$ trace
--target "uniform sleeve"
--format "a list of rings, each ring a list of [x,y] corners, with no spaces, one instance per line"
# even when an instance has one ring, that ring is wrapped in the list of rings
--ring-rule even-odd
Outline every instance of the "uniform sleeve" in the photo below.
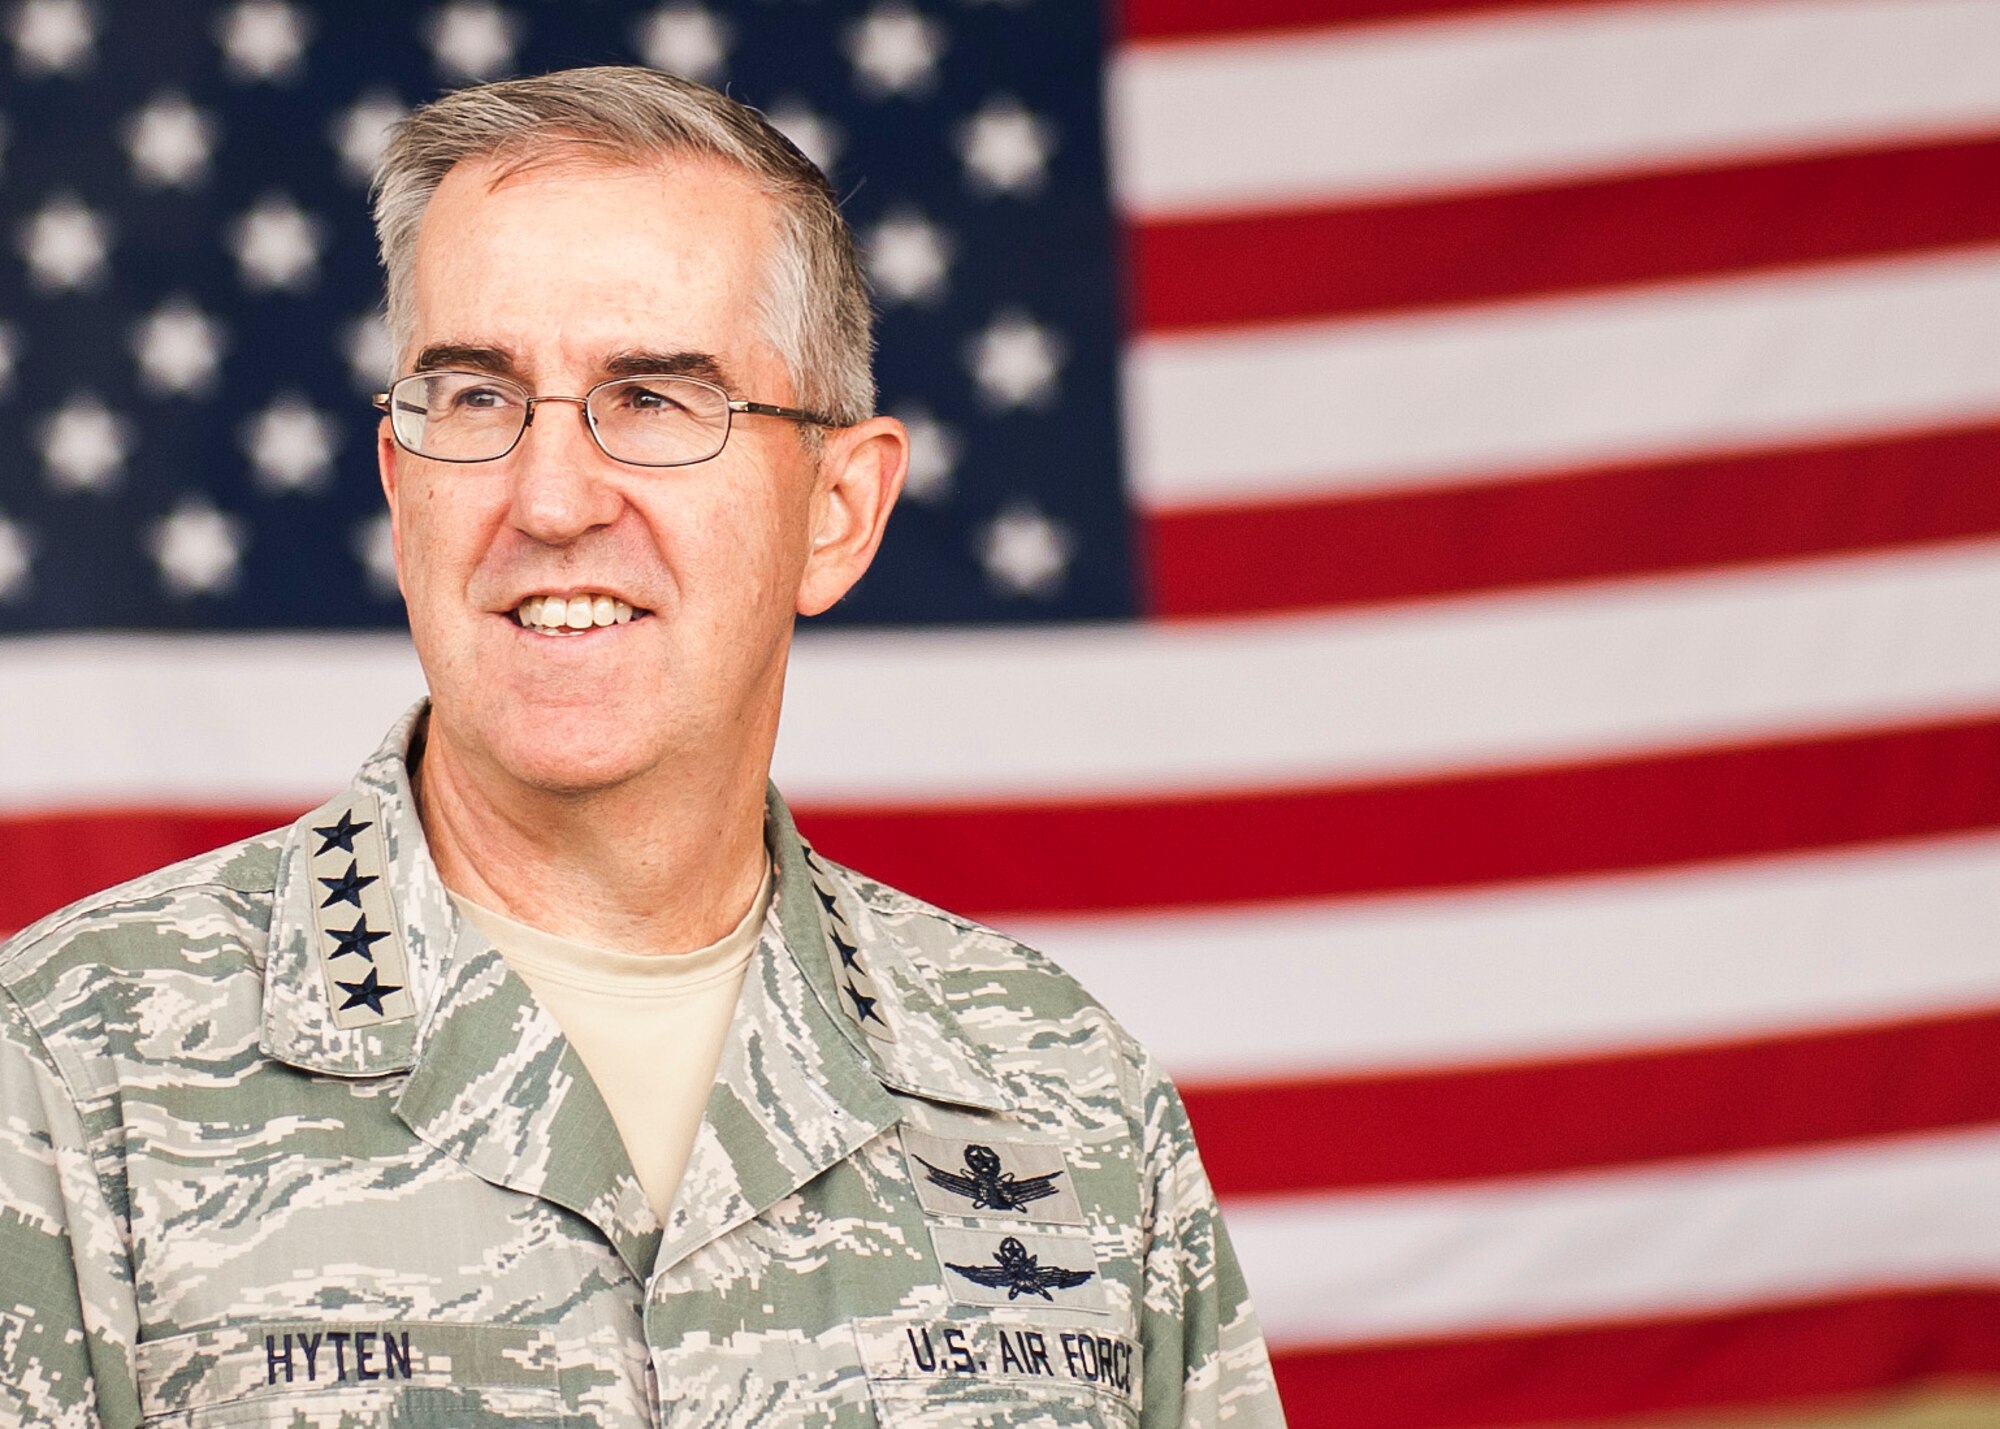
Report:
[[[0,993],[0,1426],[59,1426],[63,1429],[126,1429],[141,1422],[130,1357],[137,1321],[124,1235],[92,1160],[82,1116],[41,1040],[13,1000]]]
[[[1143,1429],[1175,1429],[1179,1426],[1227,1426],[1231,1429],[1282,1429],[1284,1421],[1262,1335],[1178,1092],[1149,1061],[1146,1088],[1146,1148],[1153,1205],[1145,1263],[1145,1298],[1141,1325],[1144,1383]]]

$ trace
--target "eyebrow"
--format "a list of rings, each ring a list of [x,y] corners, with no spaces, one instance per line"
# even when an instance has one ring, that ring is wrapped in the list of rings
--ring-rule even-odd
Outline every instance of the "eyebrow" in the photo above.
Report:
[[[685,376],[701,379],[730,391],[734,390],[726,368],[720,359],[711,353],[683,350],[670,352],[654,351],[634,351],[617,354],[604,364],[605,373],[614,377],[656,374]]]
[[[426,346],[417,355],[413,371],[431,371],[445,369],[478,371],[513,378],[519,377],[520,370],[511,353],[499,348],[473,344],[439,343]]]
[[[734,388],[726,365],[713,353],[690,350],[635,350],[617,353],[602,364],[602,370],[610,378],[657,374],[686,376],[701,379],[732,392]],[[416,355],[415,370],[455,369],[489,373],[525,382],[525,375],[510,350],[481,344],[439,343],[426,346]]]

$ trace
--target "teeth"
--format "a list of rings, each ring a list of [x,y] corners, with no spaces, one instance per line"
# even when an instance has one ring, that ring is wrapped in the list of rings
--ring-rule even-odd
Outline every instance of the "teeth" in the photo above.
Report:
[[[584,630],[601,626],[629,623],[634,617],[634,608],[623,600],[599,593],[580,593],[569,596],[529,597],[516,608],[515,615],[521,625],[548,633]]]

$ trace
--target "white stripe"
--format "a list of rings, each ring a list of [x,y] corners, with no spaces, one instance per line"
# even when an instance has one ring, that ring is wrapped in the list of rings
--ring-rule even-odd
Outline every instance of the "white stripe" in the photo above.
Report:
[[[827,636],[803,640],[795,654],[777,763],[778,782],[799,803],[1087,798],[1385,777],[1600,755],[2000,709],[2000,541],[1937,550],[1822,561],[1766,570],[1479,599],[1397,611],[1199,626]],[[31,732],[0,748],[0,809],[165,801],[201,806],[258,799],[308,802],[339,785],[421,683],[403,638],[46,638],[0,642],[0,728]]]
[[[344,785],[403,709],[424,693],[422,675],[406,637],[297,634],[282,636],[42,636],[0,640],[0,727],[14,734],[0,752],[0,809],[184,806],[196,808],[279,803],[305,809]]]
[[[1778,3],[1611,5],[1337,33],[1127,48],[1111,69],[1109,109],[1115,182],[1123,207],[1141,216],[1397,195],[1800,150],[1883,142],[2000,123],[2000,89],[1992,59],[2000,50],[2000,5],[1988,0],[1782,0]]]
[[[1416,1071],[1499,1061],[1619,1052],[1958,1012],[2000,1002],[1994,930],[2000,927],[2000,837],[1976,836],[1896,849],[1814,855],[1725,868],[1582,880],[1493,892],[1297,907],[1102,919],[1008,920],[1009,930],[1053,956],[1102,1000],[1183,1082]],[[1227,996],[1189,995],[1222,985]]]
[[[2000,248],[1973,251],[1415,316],[1344,321],[1232,334],[1145,338],[1134,345],[1126,369],[1127,432],[1133,478],[1141,504],[1154,510],[1505,478],[1520,471],[1734,448],[1957,420],[2000,411],[2000,370],[1992,336],[2000,327]]]
[[[1379,1338],[1504,1330],[1606,1319],[1636,1319],[1846,1293],[1988,1281],[2000,1276],[2000,1133],[1989,1129],[1829,1150],[1740,1158],[1695,1167],[1551,1178],[1494,1189],[1311,1197],[1230,1205],[1228,1223],[1267,1334],[1275,1345],[1336,1344]]]

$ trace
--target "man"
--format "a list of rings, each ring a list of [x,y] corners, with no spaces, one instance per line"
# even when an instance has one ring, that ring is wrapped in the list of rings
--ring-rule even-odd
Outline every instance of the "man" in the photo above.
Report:
[[[401,375],[385,396],[378,455],[411,626],[431,691],[345,791],[289,828],[170,868],[47,918],[0,953],[0,1403],[11,1420],[68,1424],[1276,1424],[1265,1354],[1177,1096],[1143,1051],[1056,969],[1008,940],[830,863],[803,843],[767,780],[793,618],[831,606],[867,568],[902,480],[908,437],[872,410],[868,311],[850,240],[822,176],[755,114],[705,89],[644,70],[603,68],[460,90],[409,120],[382,163],[375,204]]]

